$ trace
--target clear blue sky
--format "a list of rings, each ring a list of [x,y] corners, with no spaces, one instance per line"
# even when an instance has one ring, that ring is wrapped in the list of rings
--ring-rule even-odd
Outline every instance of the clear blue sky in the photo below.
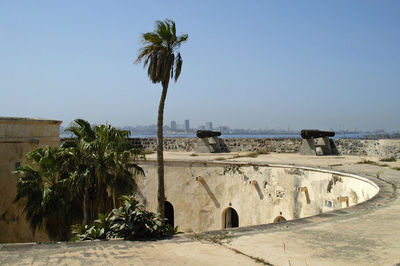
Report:
[[[76,118],[83,118],[93,123],[110,123],[117,126],[156,123],[161,86],[150,82],[142,66],[133,64],[140,46],[139,37],[142,32],[152,31],[156,20],[170,18],[176,21],[178,33],[189,33],[189,41],[180,48],[184,62],[181,76],[177,83],[170,83],[165,109],[165,125],[174,119],[181,123],[188,118],[193,126],[212,120],[215,125],[228,125],[235,128],[331,128],[400,130],[400,1],[339,0],[335,1],[94,1],[22,1],[0,0],[0,116],[39,117],[63,120],[65,125]]]

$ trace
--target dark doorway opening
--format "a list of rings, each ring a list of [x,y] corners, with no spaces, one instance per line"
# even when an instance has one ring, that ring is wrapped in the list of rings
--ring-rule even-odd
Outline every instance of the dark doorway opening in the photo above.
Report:
[[[229,228],[238,227],[239,225],[239,218],[237,212],[232,208],[230,207],[226,209],[225,210],[223,214],[223,228]]]
[[[166,224],[170,224],[173,228],[174,226],[174,211],[173,206],[170,202],[166,201],[165,202],[165,212]]]

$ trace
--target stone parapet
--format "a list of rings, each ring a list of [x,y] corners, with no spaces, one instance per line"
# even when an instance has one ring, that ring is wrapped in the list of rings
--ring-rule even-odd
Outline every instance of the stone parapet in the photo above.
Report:
[[[301,145],[301,138],[220,138],[221,148],[224,152],[247,152],[264,151],[282,153],[297,153]],[[334,139],[333,142],[336,148],[338,154],[347,155],[376,156],[382,158],[390,158],[388,157],[400,158],[400,139],[381,139],[377,140],[357,139]],[[192,152],[197,138],[171,137],[173,138],[164,138],[164,150],[169,151],[181,151]],[[132,140],[138,148],[141,148],[152,151],[156,150],[157,144],[156,138],[132,138]]]
[[[400,139],[381,139],[377,140],[355,139],[335,139],[334,142],[339,153],[345,155],[355,155],[374,156],[382,158],[388,158],[393,157],[400,160]]]

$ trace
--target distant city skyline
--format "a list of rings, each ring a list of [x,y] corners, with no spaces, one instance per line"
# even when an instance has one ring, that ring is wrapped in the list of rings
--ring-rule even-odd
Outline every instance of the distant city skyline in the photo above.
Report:
[[[214,125],[212,121],[205,122],[201,124],[193,126],[190,126],[190,119],[186,119],[182,121],[182,124],[177,121],[173,120],[168,123],[164,123],[164,129],[165,133],[169,134],[171,132],[189,133],[198,130],[212,130],[219,131],[227,133],[245,133],[270,132],[287,132],[291,133],[295,132],[299,132],[303,129],[308,129],[306,128],[290,128],[289,126],[286,128],[235,128],[228,125]],[[156,132],[157,126],[154,122],[153,124],[139,125],[126,125],[117,127],[119,128],[128,129],[134,132],[139,132],[143,131],[148,132]],[[400,131],[392,131],[388,132],[383,129],[365,130],[342,128],[330,128],[327,130],[338,132],[369,132],[392,133],[400,133]],[[66,126],[62,126],[62,131]],[[307,128],[310,129],[317,129],[315,128]]]
[[[391,132],[400,130],[400,15],[400,1],[391,0],[381,1],[323,1],[311,0],[306,2],[290,1],[230,1],[226,0],[182,1],[90,1],[5,1],[0,0],[0,89],[1,95],[0,116],[35,117],[62,120],[64,126],[79,117],[93,124],[108,123],[116,126],[156,124],[157,110],[161,92],[161,84],[152,84],[142,66],[134,63],[141,45],[139,38],[141,33],[153,30],[155,21],[167,18],[175,20],[178,34],[187,33],[190,39],[180,49],[183,60],[182,73],[177,83],[170,81],[165,108],[164,124],[189,118],[191,125],[202,125],[210,121],[215,125],[228,125],[233,128],[273,129],[279,128],[356,129],[363,131],[381,129]]]
[[[213,124],[212,120],[199,125],[190,127],[190,119],[185,119],[181,125],[178,121],[173,120],[163,126],[165,136],[176,136],[195,137],[197,130],[212,130],[221,132],[223,136],[244,137],[256,138],[261,137],[300,137],[300,131],[307,128],[295,129],[289,127],[285,129],[279,128],[270,129],[254,128],[232,128],[226,125],[222,126]],[[400,131],[395,131],[389,132],[382,129],[370,130],[344,129],[342,128],[338,129],[330,128],[329,131],[333,131],[336,133],[336,137],[340,138],[344,137],[353,138],[380,138],[384,137],[395,138],[400,138]],[[156,124],[151,124],[149,125],[138,125],[134,126],[126,125],[118,128],[125,130],[129,130],[131,133],[131,137],[155,137],[156,135],[157,128]],[[65,132],[64,133],[65,127],[61,125],[60,132],[61,137],[70,137],[71,133]]]

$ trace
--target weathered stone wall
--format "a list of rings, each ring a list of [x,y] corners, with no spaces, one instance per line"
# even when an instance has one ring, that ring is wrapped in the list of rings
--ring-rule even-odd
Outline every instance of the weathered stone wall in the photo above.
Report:
[[[242,152],[247,151],[251,152],[258,151],[263,151],[285,153],[294,153],[298,151],[301,144],[301,138],[278,138],[274,139],[270,138],[227,138],[222,140],[225,144],[228,150],[234,152]]]
[[[334,142],[336,146],[339,153],[340,154],[356,155],[375,156],[382,158],[386,158],[393,157],[399,159],[400,157],[400,139],[387,139],[373,140],[351,139],[335,139]]]
[[[271,152],[289,153],[293,153],[298,151],[301,144],[301,139],[297,138],[278,139],[250,138],[221,138],[222,148],[226,151],[238,152],[253,151],[258,151],[263,150]],[[195,138],[177,138],[164,138],[164,150],[169,151],[193,151],[194,144],[198,140]],[[146,149],[147,150],[156,150],[157,144],[156,138],[131,138],[137,147]]]
[[[387,158],[391,157],[400,158],[400,139],[394,139],[366,140],[364,139],[333,139],[339,154],[348,155],[354,155],[377,156],[383,158]],[[221,138],[222,144],[226,151],[238,152],[265,151],[283,153],[294,153],[298,152],[301,144],[301,138],[279,138],[275,139],[257,138]],[[193,150],[194,143],[196,142],[196,138],[164,138],[164,149],[167,151],[185,151],[189,152]],[[139,147],[148,150],[156,150],[157,143],[155,138],[135,138],[131,140]]]
[[[195,138],[164,138],[164,150],[169,151],[192,151],[192,148],[196,140]],[[141,148],[152,151],[155,151],[157,147],[157,142],[156,138],[131,138],[132,142],[137,146],[135,147]]]
[[[174,225],[184,232],[197,232],[221,229],[225,227],[227,208],[233,208],[239,216],[239,226],[248,226],[260,224],[272,223],[279,217],[289,220],[306,217],[354,205],[372,198],[379,190],[377,186],[368,180],[350,175],[308,168],[297,168],[293,166],[269,166],[246,164],[199,162],[165,162],[165,190],[166,200],[173,205]],[[136,177],[139,198],[149,211],[157,211],[157,169],[155,161],[143,161],[138,164],[144,169],[145,175]]]
[[[11,173],[20,165],[24,165],[24,158],[25,154],[37,148],[48,145],[53,146],[58,146],[60,142],[59,135],[59,128],[62,121],[51,120],[20,118],[0,117],[0,213],[0,243],[18,242],[49,241],[48,237],[44,230],[38,230],[34,236],[29,224],[26,220],[23,211],[24,204],[20,201],[16,203],[13,203],[16,193],[17,178]]]

